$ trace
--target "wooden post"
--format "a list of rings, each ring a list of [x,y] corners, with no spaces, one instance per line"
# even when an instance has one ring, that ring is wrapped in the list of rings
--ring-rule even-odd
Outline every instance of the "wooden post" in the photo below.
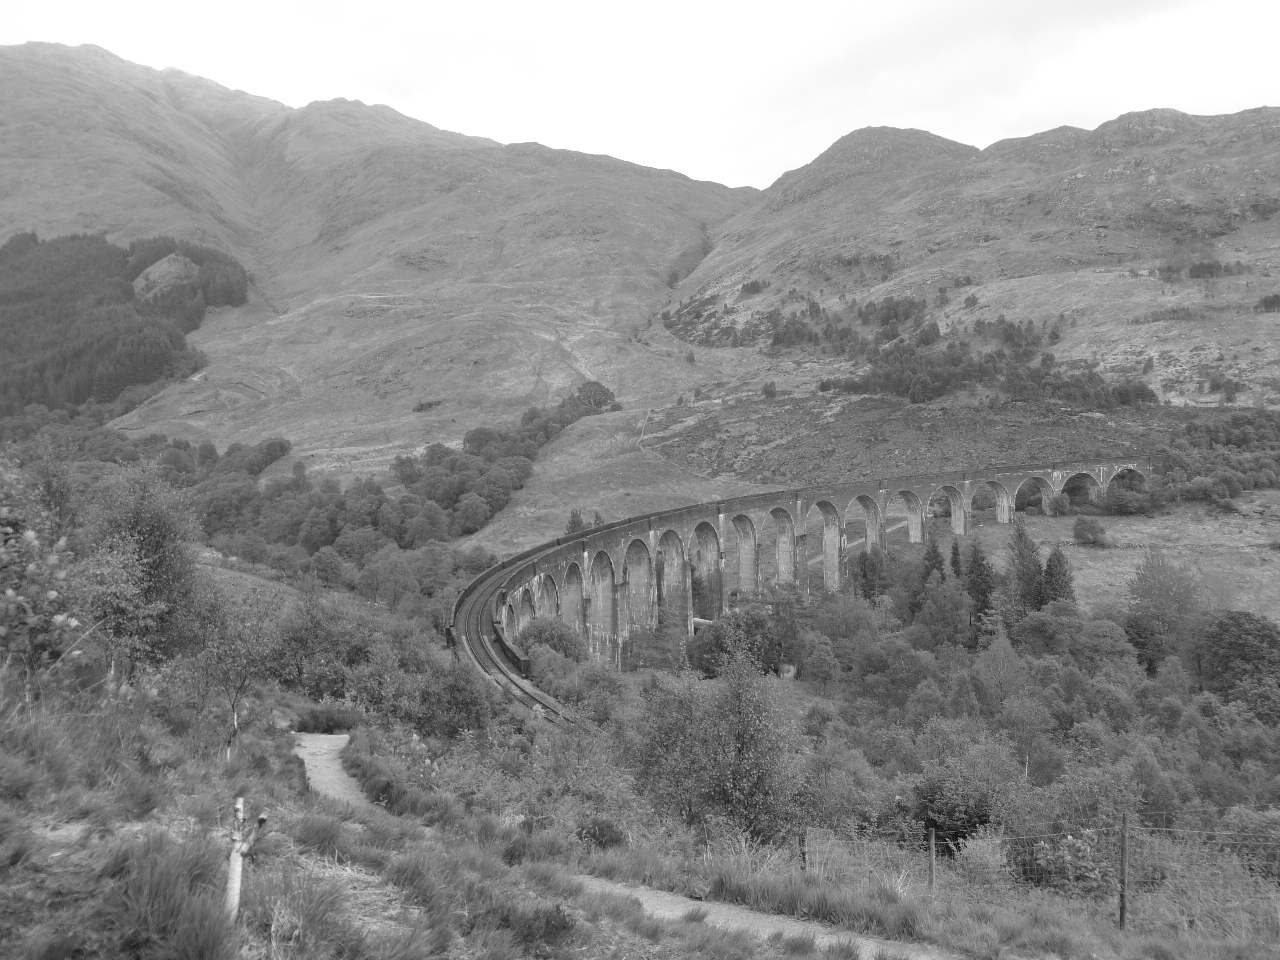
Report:
[[[234,923],[238,916],[242,882],[243,858],[251,849],[267,819],[265,815],[260,815],[246,837],[244,830],[244,799],[238,796],[234,803],[234,808],[225,903],[225,908],[230,920]]]
[[[1126,929],[1128,908],[1128,878],[1129,868],[1128,845],[1128,813],[1123,813],[1121,823],[1120,846],[1120,877],[1119,900],[1119,926],[1122,930]]]
[[[935,888],[936,835],[936,832],[934,827],[928,828],[928,851],[929,855],[928,876],[928,888],[931,896]]]

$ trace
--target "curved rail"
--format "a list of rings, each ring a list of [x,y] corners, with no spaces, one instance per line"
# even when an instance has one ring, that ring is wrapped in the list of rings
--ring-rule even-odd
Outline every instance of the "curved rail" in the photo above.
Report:
[[[487,570],[464,588],[454,605],[453,621],[445,630],[451,643],[462,648],[474,665],[510,694],[515,700],[530,709],[538,707],[552,720],[566,719],[565,708],[557,700],[527,681],[508,661],[504,653],[495,648],[495,644],[507,646],[494,619],[494,599],[505,581],[505,575],[513,563],[509,559]],[[546,549],[545,545],[529,552],[536,553]]]

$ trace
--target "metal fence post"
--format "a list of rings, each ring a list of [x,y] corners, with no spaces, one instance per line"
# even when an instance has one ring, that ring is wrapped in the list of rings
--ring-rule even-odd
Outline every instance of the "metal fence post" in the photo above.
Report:
[[[1129,867],[1128,844],[1128,813],[1123,813],[1121,821],[1120,846],[1120,877],[1119,900],[1119,926],[1121,930],[1126,929],[1128,908],[1128,879]]]
[[[934,827],[928,828],[928,849],[929,855],[928,878],[928,888],[931,896],[933,894],[935,886],[935,850],[936,852],[935,838],[936,832]]]

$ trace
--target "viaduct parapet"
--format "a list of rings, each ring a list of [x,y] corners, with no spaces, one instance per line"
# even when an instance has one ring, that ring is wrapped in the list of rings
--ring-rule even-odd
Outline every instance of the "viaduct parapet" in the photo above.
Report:
[[[691,633],[695,619],[713,620],[737,600],[759,596],[769,588],[785,584],[801,591],[837,590],[847,574],[848,559],[874,545],[884,550],[888,531],[905,525],[911,543],[922,542],[928,514],[949,516],[954,534],[968,533],[978,501],[997,523],[1011,523],[1020,500],[1034,490],[1044,502],[1063,493],[1100,501],[1117,477],[1145,482],[1158,463],[1150,457],[1105,458],[995,466],[958,472],[914,475],[767,492],[642,515],[563,537],[510,559],[472,584],[455,606],[455,628],[467,634],[498,628],[508,656],[533,617],[558,617],[584,638],[593,656],[619,663],[628,638],[657,626],[659,612]],[[469,643],[487,638],[464,636]]]

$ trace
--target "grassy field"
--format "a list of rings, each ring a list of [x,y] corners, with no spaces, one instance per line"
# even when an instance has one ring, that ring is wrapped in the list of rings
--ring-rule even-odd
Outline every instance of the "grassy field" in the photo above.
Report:
[[[1045,556],[1053,543],[1061,543],[1073,569],[1078,600],[1085,608],[1127,602],[1127,583],[1147,548],[1161,549],[1171,560],[1196,571],[1207,598],[1216,607],[1247,610],[1280,620],[1280,549],[1273,545],[1280,543],[1280,490],[1248,492],[1235,501],[1239,514],[1225,514],[1197,504],[1178,505],[1159,516],[1100,517],[1112,546],[1106,549],[1079,547],[1072,540],[1073,517],[1025,516],[1028,531],[1041,545]],[[979,540],[995,565],[1003,570],[1008,557],[1009,527],[990,522],[972,527],[971,536]],[[948,521],[933,521],[933,528],[944,544],[950,539]]]

